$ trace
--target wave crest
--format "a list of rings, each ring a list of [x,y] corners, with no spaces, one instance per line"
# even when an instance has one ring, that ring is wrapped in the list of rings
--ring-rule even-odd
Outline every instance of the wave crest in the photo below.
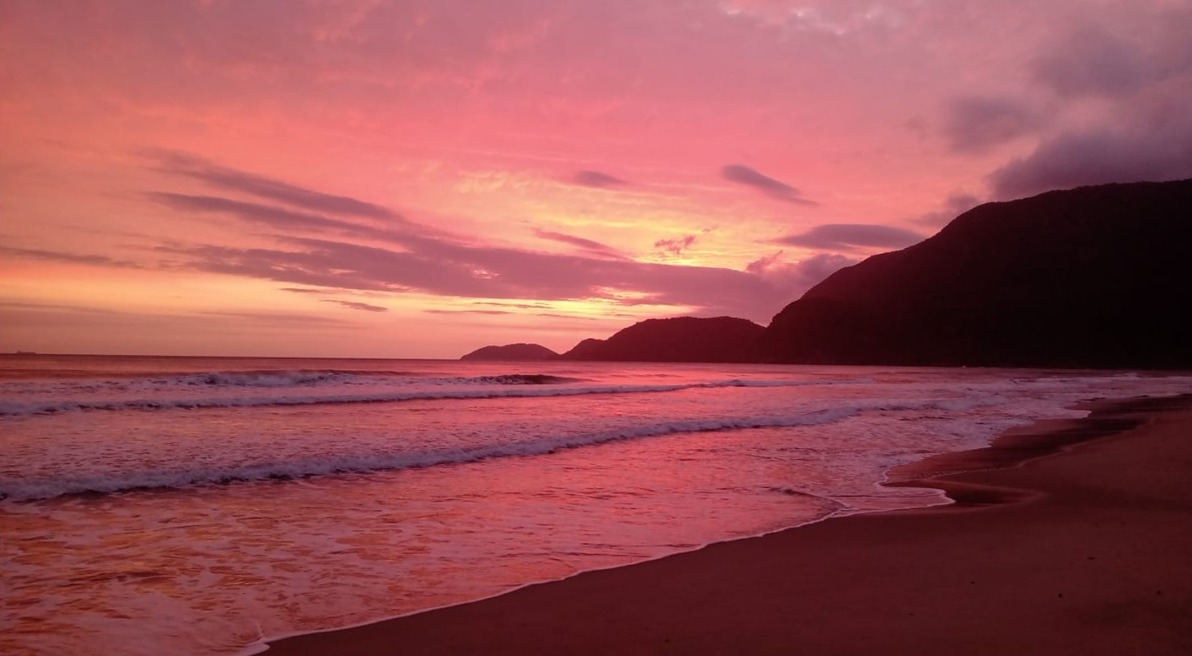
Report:
[[[557,451],[627,440],[661,437],[673,434],[819,425],[838,422],[858,414],[862,409],[855,407],[831,409],[796,415],[769,417],[736,417],[701,420],[673,421],[550,439],[421,453],[387,453],[251,464],[224,468],[144,471],[85,477],[54,479],[33,479],[9,483],[0,488],[0,499],[15,501],[30,501],[77,495],[104,495],[154,489],[167,489],[242,482],[304,478],[335,474],[365,473],[467,463],[496,458],[550,455]]]
[[[664,393],[688,389],[734,387],[778,387],[803,386],[807,384],[781,381],[730,380],[692,383],[627,385],[584,384],[583,380],[542,374],[511,374],[505,375],[455,379],[419,379],[416,385],[380,386],[357,393],[287,394],[232,396],[168,396],[170,390],[151,390],[157,395],[128,398],[103,398],[15,401],[0,402],[0,417],[10,417],[53,414],[82,411],[149,411],[342,404],[390,403],[407,401],[566,396],[598,394]],[[337,385],[336,389],[352,389],[346,385]],[[250,377],[235,380],[251,381]]]

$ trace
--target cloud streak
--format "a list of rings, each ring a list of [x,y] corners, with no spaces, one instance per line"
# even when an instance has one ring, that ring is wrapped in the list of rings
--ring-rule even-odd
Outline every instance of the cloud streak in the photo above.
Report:
[[[355,310],[376,313],[388,312],[390,310],[386,307],[360,302],[335,299],[325,299],[321,302],[338,304],[347,308]]]
[[[172,208],[186,211],[206,213],[229,214],[246,221],[284,230],[305,230],[347,232],[364,232],[373,237],[384,235],[380,231],[372,230],[356,224],[324,216],[256,203],[215,196],[182,194],[167,192],[151,192],[146,195],[149,199]]]
[[[77,264],[115,268],[141,269],[146,268],[142,265],[128,260],[121,260],[102,255],[73,253],[65,252],[0,246],[0,253],[18,258],[72,264]]]
[[[694,245],[698,238],[698,234],[689,234],[679,238],[665,239],[658,240],[654,242],[653,247],[663,253],[674,256],[678,256],[693,245]]]
[[[317,212],[393,221],[405,222],[405,218],[385,207],[346,196],[324,193],[270,178],[214,164],[196,156],[174,151],[149,150],[144,152],[147,156],[157,159],[165,172],[198,180],[225,191],[235,191]]]
[[[601,189],[607,189],[625,186],[629,184],[627,181],[603,172],[592,170],[579,170],[571,177],[571,182],[577,185]]]
[[[721,170],[721,176],[726,180],[753,188],[771,197],[788,202],[809,206],[815,206],[819,204],[814,201],[804,198],[798,189],[788,184],[765,175],[747,166],[736,164],[725,165]]]
[[[440,244],[438,252],[406,252],[320,239],[292,238],[290,249],[243,249],[212,245],[160,248],[186,260],[185,268],[294,284],[358,291],[412,292],[463,298],[558,300],[600,299],[623,305],[659,304],[685,306],[758,318],[767,317],[787,299],[784,292],[754,273],[712,267],[680,266],[543,253],[513,249],[473,247]]]
[[[876,248],[896,249],[905,247],[921,241],[924,237],[916,232],[890,226],[863,224],[824,224],[801,233],[786,236],[775,240],[776,243],[825,250],[850,250]]]
[[[582,237],[538,229],[534,229],[534,233],[537,237],[570,245],[600,256],[622,259],[627,258],[624,254],[612,247],[602,243]]]
[[[274,228],[278,248],[242,248],[218,244],[162,245],[156,250],[182,261],[177,266],[214,273],[330,289],[400,293],[409,292],[463,298],[561,300],[601,299],[621,304],[664,304],[730,311],[754,317],[767,316],[786,299],[765,279],[747,272],[712,267],[676,266],[632,261],[606,244],[573,235],[536,229],[536,236],[580,248],[583,254],[567,255],[517,248],[464,243],[444,236],[424,234],[417,224],[409,224],[409,230],[385,230],[312,212],[216,196],[155,192],[148,195],[158,203],[184,213],[225,215],[246,224]],[[681,250],[695,241],[693,237],[659,245]],[[322,194],[307,190],[312,198]]]

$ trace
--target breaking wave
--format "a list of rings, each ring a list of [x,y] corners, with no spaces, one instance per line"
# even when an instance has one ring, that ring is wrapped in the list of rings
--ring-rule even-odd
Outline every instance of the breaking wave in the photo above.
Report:
[[[830,409],[796,415],[772,417],[743,417],[663,422],[557,438],[429,452],[350,455],[249,464],[227,467],[141,471],[72,478],[30,479],[8,483],[0,488],[0,499],[27,501],[74,495],[102,495],[154,489],[183,488],[204,485],[303,478],[325,475],[375,472],[467,463],[496,458],[547,455],[557,451],[626,440],[661,437],[675,434],[765,428],[809,426],[835,423],[859,414],[861,407]]]
[[[114,397],[14,400],[0,401],[0,417],[55,414],[80,411],[146,411],[338,404],[359,404],[430,400],[571,396],[594,394],[623,394],[673,392],[687,389],[733,387],[776,387],[803,386],[808,384],[782,381],[735,380],[689,383],[620,385],[586,383],[582,380],[541,374],[516,374],[467,378],[418,379],[410,385],[366,385],[368,389],[355,394],[335,391],[319,393],[277,393],[282,390],[313,385],[328,379],[312,375],[304,377],[288,373],[284,375],[291,381],[309,381],[274,384],[275,375],[263,376],[238,371],[235,376],[212,374],[175,379],[174,390],[181,393],[169,397],[171,388],[152,390],[156,395]],[[193,386],[200,384],[187,381],[192,378],[218,381],[205,384],[227,387],[256,387],[273,388],[269,394],[249,394],[241,396],[195,394],[194,390],[178,389],[177,384]],[[143,388],[123,387],[117,391],[135,393]],[[334,385],[334,390],[352,389],[341,382]],[[94,386],[85,390],[80,386],[77,391],[97,392]]]

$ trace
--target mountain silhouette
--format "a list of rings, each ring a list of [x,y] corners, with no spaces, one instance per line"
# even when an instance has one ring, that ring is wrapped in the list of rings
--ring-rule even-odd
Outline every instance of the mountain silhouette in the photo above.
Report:
[[[558,357],[557,353],[541,345],[525,343],[519,343],[500,346],[492,345],[483,347],[462,356],[460,360],[483,361],[533,361],[553,359]]]
[[[605,340],[585,339],[559,358],[571,360],[682,362],[749,362],[882,365],[1174,369],[1192,369],[1192,322],[1187,319],[1192,297],[1192,180],[1098,185],[1050,192],[1024,199],[983,204],[957,217],[933,237],[901,250],[877,255],[836,272],[779,311],[767,328],[735,317],[650,319],[624,329]]]
[[[706,318],[679,317],[675,318],[645,320],[622,330],[605,340],[585,339],[563,355],[563,359],[576,360],[679,362],[740,362],[749,360],[757,339],[765,329],[761,326],[744,319],[729,317]]]
[[[1015,366],[1095,368],[1192,368],[1192,323],[1185,317],[1192,305],[1192,179],[1175,182],[1112,184],[1050,192],[1026,199],[985,204],[964,213],[931,238],[903,250],[877,255],[835,273],[778,312],[759,339],[755,359],[766,362],[852,364]]]

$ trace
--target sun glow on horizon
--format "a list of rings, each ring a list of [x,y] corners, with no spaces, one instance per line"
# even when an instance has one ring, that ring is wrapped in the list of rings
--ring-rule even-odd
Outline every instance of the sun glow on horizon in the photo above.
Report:
[[[1192,177],[1192,163],[1169,154],[1192,143],[1192,122],[1179,109],[1192,89],[1192,60],[1184,56],[1192,9],[1159,0],[1026,4],[790,1],[691,3],[475,3],[378,0],[311,6],[265,0],[248,12],[234,3],[60,4],[7,2],[0,24],[0,294],[0,350],[301,354],[453,357],[486,343],[536,341],[558,350],[654,316],[731,315],[762,322],[840,266],[920,240],[972,205],[1060,187],[1133,178]],[[1102,64],[1106,51],[1132,63],[1128,79]]]

